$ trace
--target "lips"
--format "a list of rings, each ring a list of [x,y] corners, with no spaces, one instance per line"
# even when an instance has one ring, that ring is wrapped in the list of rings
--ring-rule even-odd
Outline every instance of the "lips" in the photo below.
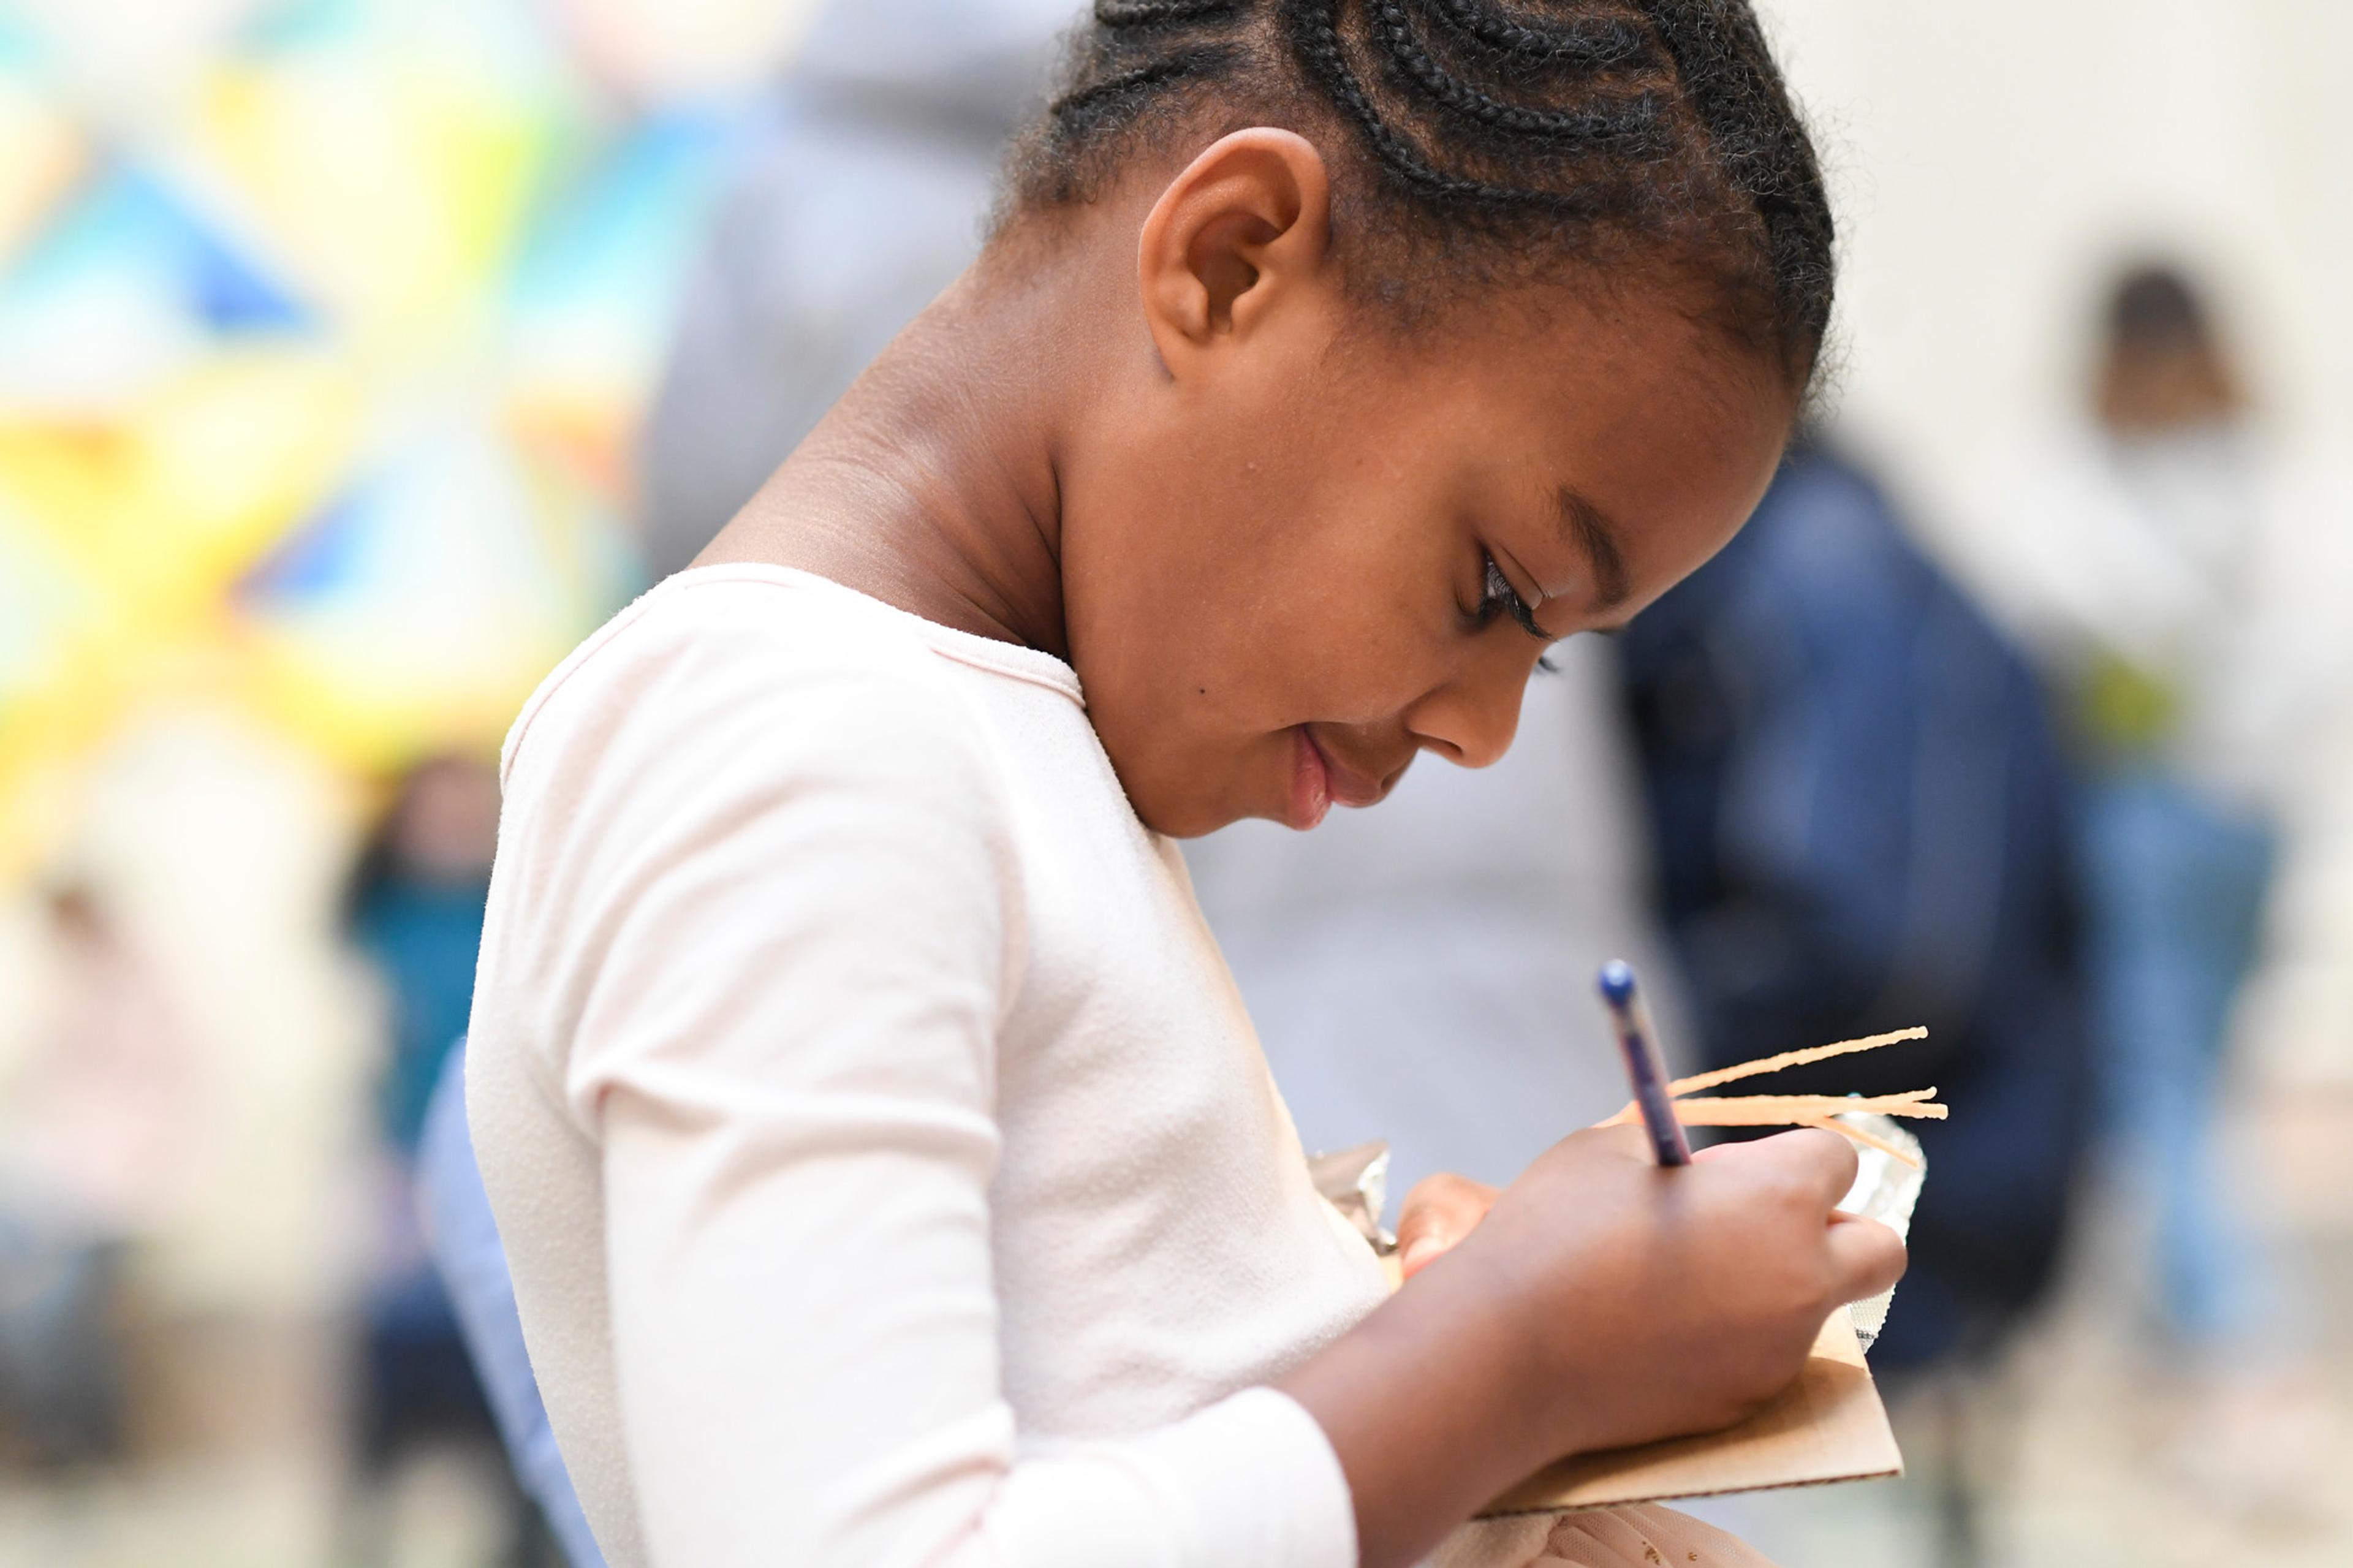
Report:
[[[1303,725],[1294,729],[1294,752],[1287,822],[1295,831],[1310,831],[1323,821],[1334,801],[1329,764]]]
[[[1318,826],[1333,805],[1359,808],[1371,805],[1383,799],[1395,774],[1387,779],[1366,773],[1335,757],[1316,741],[1309,726],[1302,725],[1295,729],[1294,765],[1290,817],[1291,826],[1303,831]]]

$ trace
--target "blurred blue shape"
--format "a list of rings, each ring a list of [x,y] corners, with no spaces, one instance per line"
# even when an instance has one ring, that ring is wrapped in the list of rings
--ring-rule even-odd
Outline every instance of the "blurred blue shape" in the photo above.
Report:
[[[305,331],[317,324],[315,314],[268,268],[210,226],[195,207],[157,177],[132,165],[117,165],[85,186],[26,247],[0,283],[0,332],[10,321],[87,308],[103,310],[128,301],[175,310],[212,333]]]
[[[2284,1302],[2268,1251],[2229,1208],[2230,1184],[2213,1125],[2233,1002],[2256,960],[2278,844],[2261,818],[2228,807],[2165,768],[2146,765],[2100,772],[2085,785],[2080,837],[2094,998],[2105,1054],[2108,1110],[2126,1168],[2140,1190],[2157,1199],[2158,1302],[2167,1323],[2185,1347],[2211,1357],[2260,1357],[2283,1323]]]
[[[450,1050],[427,1109],[417,1163],[417,1197],[428,1246],[522,1488],[539,1508],[574,1568],[604,1568],[604,1562],[572,1485],[533,1374],[503,1249],[472,1149],[465,1108],[463,1041]]]
[[[27,75],[35,74],[47,58],[43,43],[26,20],[12,14],[9,7],[0,4],[0,69]]]
[[[249,606],[315,598],[331,595],[341,585],[359,580],[364,574],[368,544],[366,533],[370,520],[365,485],[347,489],[292,531],[239,583],[235,593],[239,602]]]
[[[592,310],[620,318],[645,317],[663,327],[702,237],[703,221],[718,193],[731,153],[744,141],[744,115],[704,107],[662,112],[638,123],[567,183],[531,227],[511,279],[511,301],[518,313]]]
[[[248,612],[289,628],[366,630],[371,658],[416,671],[439,668],[438,658],[494,644],[505,626],[569,624],[563,581],[539,510],[513,450],[496,432],[479,427],[461,411],[395,448],[298,530],[238,585],[239,602]]]
[[[364,0],[287,0],[248,19],[232,40],[233,48],[259,55],[305,47],[353,32],[363,20]]]

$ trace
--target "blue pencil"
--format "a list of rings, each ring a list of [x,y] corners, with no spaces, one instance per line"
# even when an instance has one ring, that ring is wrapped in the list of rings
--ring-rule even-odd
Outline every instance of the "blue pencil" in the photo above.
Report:
[[[1659,1164],[1662,1166],[1690,1165],[1692,1152],[1673,1109],[1645,1006],[1638,993],[1634,973],[1625,962],[1614,959],[1603,966],[1599,980],[1600,994],[1612,1016],[1633,1094]]]

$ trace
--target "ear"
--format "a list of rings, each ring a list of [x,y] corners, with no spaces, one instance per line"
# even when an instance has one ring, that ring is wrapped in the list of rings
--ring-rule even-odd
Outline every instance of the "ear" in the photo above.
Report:
[[[1327,280],[1330,263],[1330,184],[1324,161],[1311,142],[1289,131],[1260,126],[1227,134],[1205,151],[1167,186],[1143,222],[1138,259],[1140,293],[1147,322],[1165,365],[1181,380],[1201,356],[1257,330],[1275,309]]]

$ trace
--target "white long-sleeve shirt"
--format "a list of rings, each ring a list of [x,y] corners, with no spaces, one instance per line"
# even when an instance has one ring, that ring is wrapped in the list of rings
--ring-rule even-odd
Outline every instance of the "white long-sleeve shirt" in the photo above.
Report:
[[[1356,1560],[1346,1481],[1314,1420],[1265,1383],[1343,1331],[1384,1293],[1377,1260],[1310,1185],[1296,1137],[1171,844],[1138,823],[1087,721],[1074,673],[1048,656],[940,627],[802,573],[733,565],[686,573],[643,596],[551,675],[508,737],[504,818],[473,1015],[470,1115],[548,1411],[587,1513],[614,1568],[991,1563],[1008,1568],[1343,1568]]]

